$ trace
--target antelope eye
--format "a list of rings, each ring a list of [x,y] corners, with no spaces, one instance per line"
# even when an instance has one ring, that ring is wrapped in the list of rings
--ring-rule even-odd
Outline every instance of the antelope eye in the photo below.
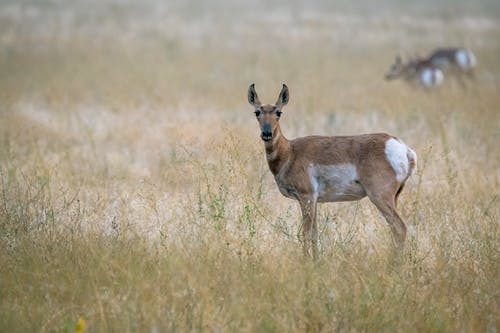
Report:
[[[280,117],[282,113],[281,111],[277,110],[276,113],[277,117]]]
[[[256,116],[257,117],[260,115],[261,111],[259,110],[257,110],[254,112]]]

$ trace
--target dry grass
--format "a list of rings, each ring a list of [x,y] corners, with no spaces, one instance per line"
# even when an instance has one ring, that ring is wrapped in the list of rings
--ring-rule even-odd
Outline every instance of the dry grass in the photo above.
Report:
[[[379,4],[342,2],[248,4],[181,2],[163,6],[152,0],[140,6],[130,2],[71,3],[2,1],[0,12],[0,332],[73,332],[78,318],[83,317],[89,332],[169,332],[173,331],[258,332],[336,331],[345,332],[496,332],[500,327],[500,230],[499,226],[500,98],[500,8],[493,0],[472,5],[441,1],[407,6],[387,0]],[[419,168],[401,196],[400,208],[410,230],[406,256],[399,266],[390,262],[390,232],[379,212],[367,201],[320,205],[321,257],[315,265],[303,259],[297,236],[300,220],[297,204],[281,196],[267,167],[257,127],[246,98],[246,88],[254,81],[263,102],[274,102],[282,81],[290,86],[291,100],[280,122],[288,138],[313,134],[346,134],[386,131],[403,138],[419,155]],[[438,45],[467,45],[476,52],[480,64],[474,81],[447,80],[439,90],[427,91],[398,82],[386,83],[381,78],[397,51],[423,53]]]

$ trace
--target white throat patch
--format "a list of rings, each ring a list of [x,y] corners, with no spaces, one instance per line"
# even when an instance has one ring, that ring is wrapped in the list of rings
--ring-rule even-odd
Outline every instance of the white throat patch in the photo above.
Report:
[[[272,143],[273,146],[277,143],[280,137],[280,132],[278,131],[276,136],[273,138]]]

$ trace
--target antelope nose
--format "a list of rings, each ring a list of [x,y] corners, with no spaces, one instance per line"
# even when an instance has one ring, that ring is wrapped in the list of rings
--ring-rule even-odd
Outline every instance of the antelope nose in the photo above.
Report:
[[[272,138],[272,130],[270,125],[268,124],[264,124],[262,130],[261,136],[262,140],[266,141],[270,141]]]

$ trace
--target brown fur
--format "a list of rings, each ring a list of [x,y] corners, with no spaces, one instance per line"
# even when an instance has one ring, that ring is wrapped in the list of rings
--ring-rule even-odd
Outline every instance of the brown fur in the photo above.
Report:
[[[395,172],[388,160],[385,153],[386,141],[394,137],[384,133],[368,134],[353,136],[310,136],[289,140],[284,137],[279,125],[279,113],[284,105],[288,102],[288,89],[284,84],[276,105],[262,105],[259,100],[252,84],[249,89],[249,101],[255,108],[261,130],[268,126],[272,127],[272,139],[264,143],[269,167],[277,183],[281,193],[287,197],[297,200],[300,204],[303,218],[303,225],[304,251],[308,253],[311,246],[313,258],[317,256],[317,237],[316,214],[317,199],[308,171],[309,165],[334,165],[351,164],[356,166],[358,178],[354,181],[364,189],[365,195],[344,200],[358,200],[367,195],[385,217],[390,226],[399,249],[403,247],[406,234],[406,226],[395,210],[396,200],[404,185],[405,179],[401,182],[397,181]],[[408,176],[415,165],[415,160],[409,161],[410,168]]]

